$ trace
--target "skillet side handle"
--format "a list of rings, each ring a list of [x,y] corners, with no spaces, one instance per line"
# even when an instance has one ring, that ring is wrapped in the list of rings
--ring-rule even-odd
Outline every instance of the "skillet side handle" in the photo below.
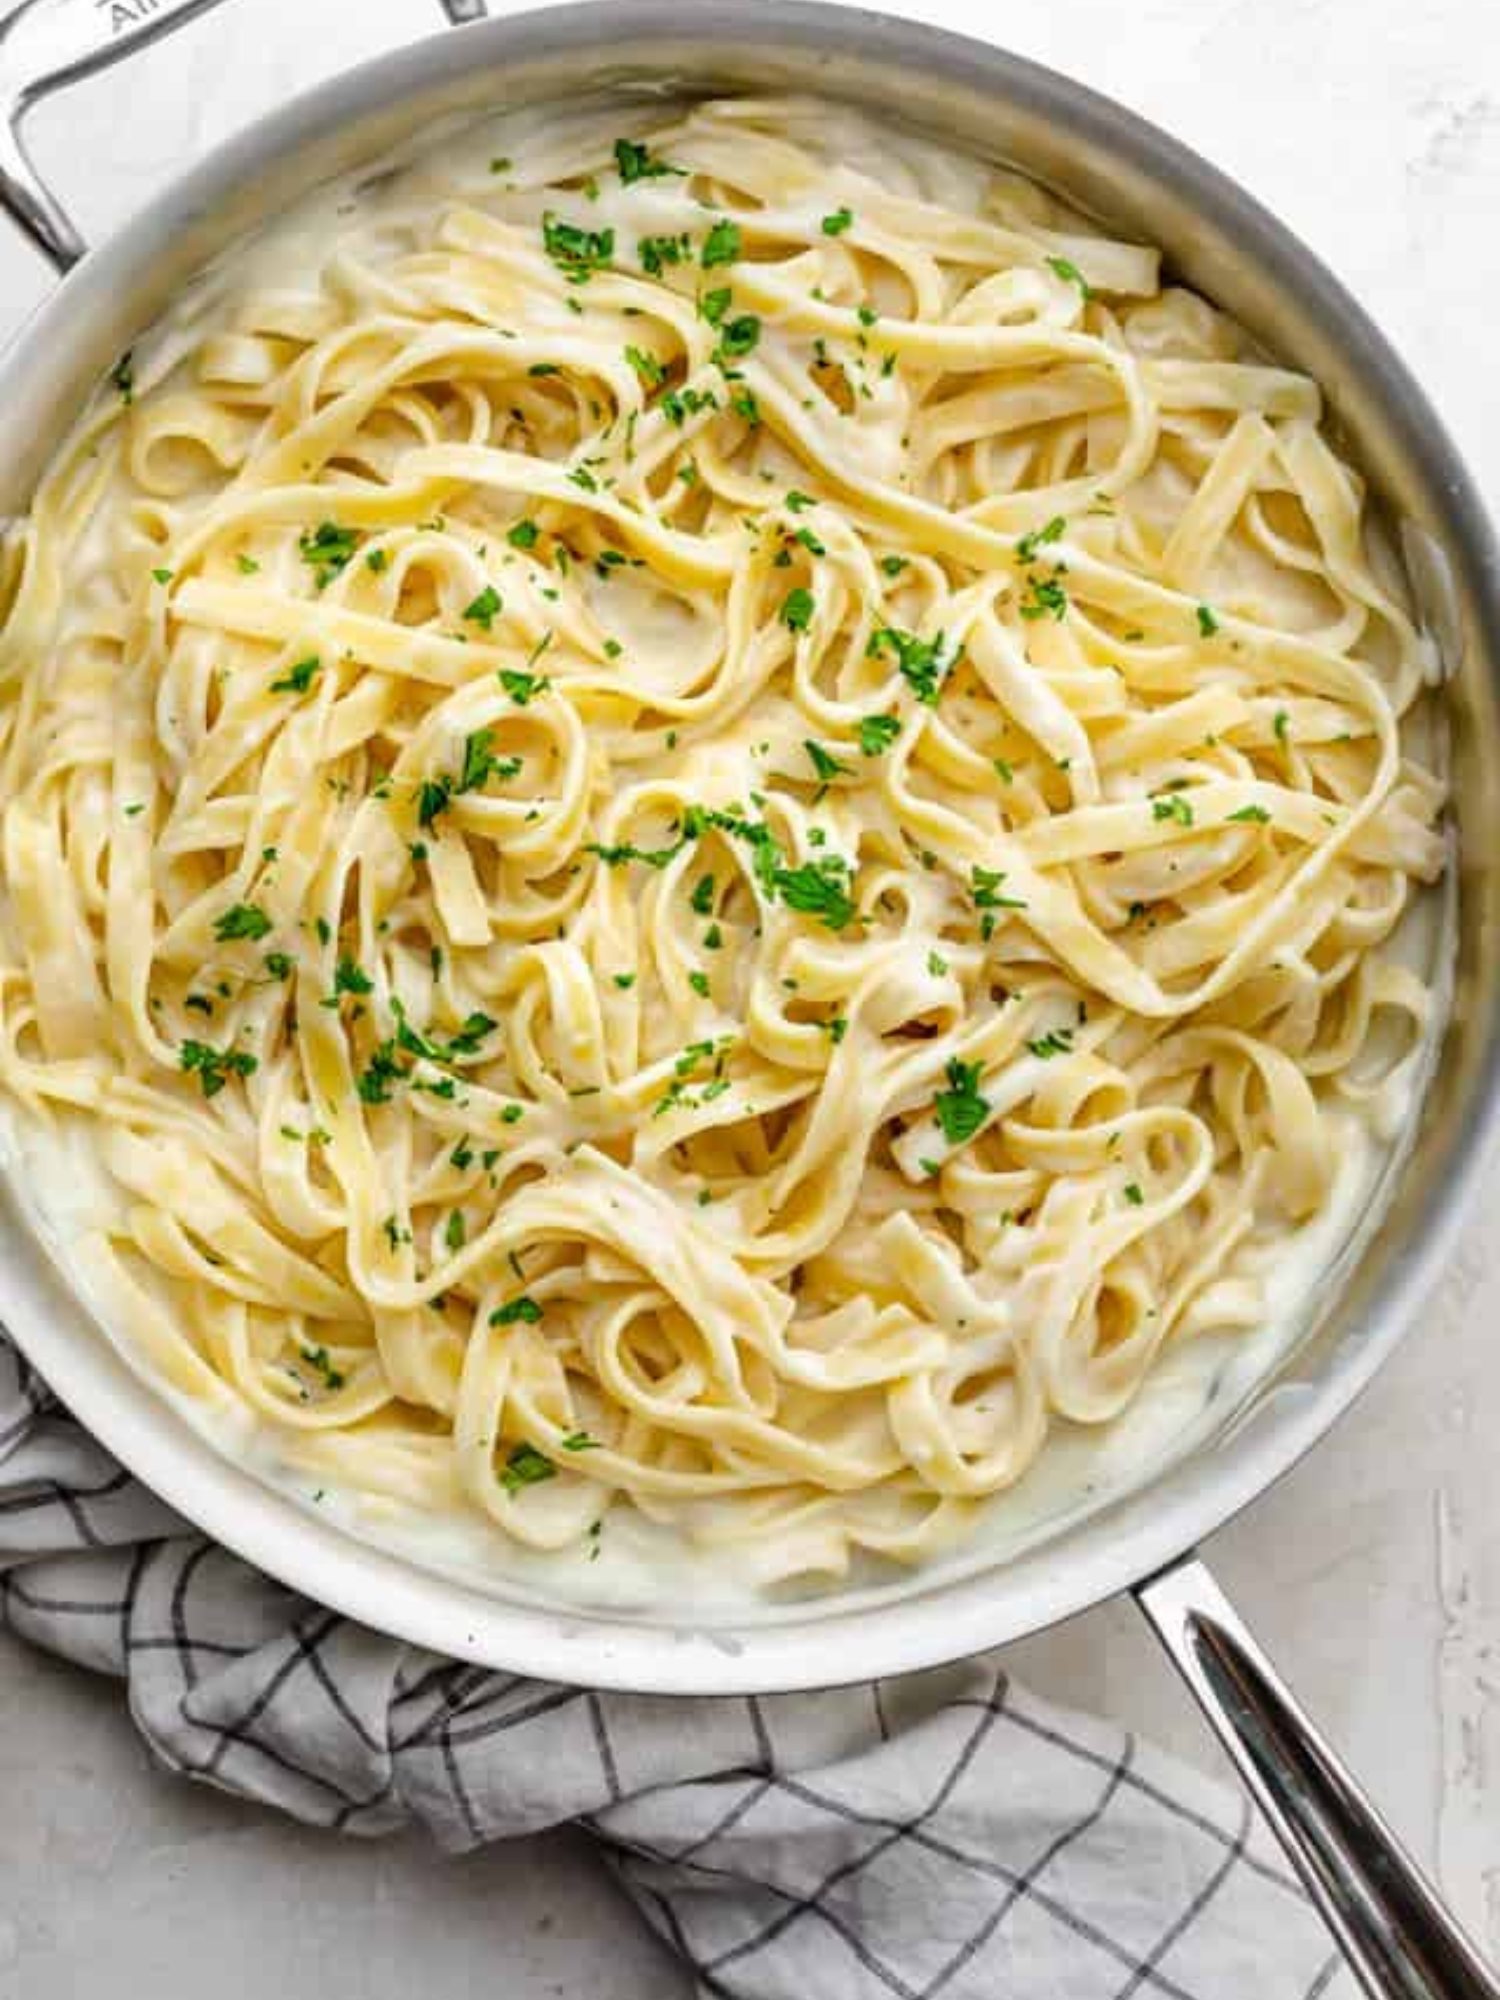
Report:
[[[1201,1706],[1371,2000],[1500,2000],[1500,1984],[1418,1867],[1307,1718],[1202,1562],[1192,1553],[1137,1587],[1135,1599]]]
[[[26,112],[39,98],[127,57],[216,4],[219,0],[23,0],[0,23],[0,205],[62,274],[81,258],[87,246],[72,220],[38,174],[26,150],[19,127]]]
[[[73,221],[34,168],[21,135],[21,122],[32,104],[54,91],[125,58],[217,4],[221,0],[20,0],[0,23],[0,206],[62,275],[84,256],[87,246]],[[486,0],[440,0],[445,14],[454,26],[487,18]]]

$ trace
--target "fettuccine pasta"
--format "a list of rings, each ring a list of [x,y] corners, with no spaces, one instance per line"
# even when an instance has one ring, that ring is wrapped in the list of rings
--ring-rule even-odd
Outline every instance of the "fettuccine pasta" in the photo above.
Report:
[[[85,1133],[117,1203],[76,1249],[92,1295],[177,1397],[252,1412],[289,1465],[415,1510],[475,1509],[525,1548],[607,1551],[607,1515],[627,1507],[695,1543],[754,1546],[762,1576],[839,1575],[858,1551],[909,1560],[954,1542],[983,1501],[1022,1478],[1058,1424],[1103,1426],[1130,1405],[1165,1343],[1259,1324],[1267,1260],[1328,1204],[1342,1119],[1358,1119],[1430,1024],[1429,988],[1388,947],[1418,887],[1443,871],[1442,787],[1414,723],[1437,665],[1310,380],[1268,362],[1226,316],[1027,182],[814,100],[592,105],[516,122],[510,149],[455,143],[365,191],[326,198],[230,260],[115,367],[3,546],[0,1086],[26,1116]]]

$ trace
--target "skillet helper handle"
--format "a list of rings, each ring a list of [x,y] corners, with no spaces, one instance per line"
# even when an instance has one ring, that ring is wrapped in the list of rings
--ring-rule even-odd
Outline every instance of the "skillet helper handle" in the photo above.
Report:
[[[79,230],[33,166],[21,134],[21,121],[35,101],[125,58],[216,5],[220,0],[21,0],[0,22],[0,205],[60,272],[65,273],[84,256],[87,246]],[[484,18],[487,12],[485,0],[441,0],[443,11],[454,26]]]
[[[1201,1560],[1191,1553],[1135,1589],[1137,1601],[1238,1769],[1371,2000],[1500,2000],[1500,1985],[1431,1885],[1293,1698]]]

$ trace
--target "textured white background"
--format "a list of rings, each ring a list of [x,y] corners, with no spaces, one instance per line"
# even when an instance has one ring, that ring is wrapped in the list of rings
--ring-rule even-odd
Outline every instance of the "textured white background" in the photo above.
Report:
[[[0,1637],[0,2000],[77,2000],[93,1992],[225,2000],[455,2000],[483,1985],[516,2000],[561,1993],[613,2000],[686,1994],[682,1980],[571,1836],[442,1863],[410,1841],[364,1846],[309,1835],[153,1770],[131,1733],[116,1686],[93,1683]],[[1500,374],[1493,348],[1500,194],[1500,8],[1479,0],[1111,0],[1054,0],[1000,10],[982,0],[908,0],[907,13],[996,38],[1098,86],[1168,127],[1243,181],[1322,253],[1382,322],[1427,384],[1489,493],[1500,491]],[[1269,1645],[1490,1949],[1500,1955],[1500,1277],[1492,1233],[1500,1219],[1499,1173],[1419,1330],[1339,1434],[1212,1547],[1212,1559]],[[102,232],[171,172],[245,120],[353,59],[435,28],[438,0],[233,0],[137,62],[40,108],[31,123],[36,154],[89,233]],[[1014,1650],[1015,1668],[1052,1697],[1107,1710],[1206,1762],[1215,1755],[1129,1608],[1117,1605]],[[0,334],[46,293],[46,272],[0,231]]]

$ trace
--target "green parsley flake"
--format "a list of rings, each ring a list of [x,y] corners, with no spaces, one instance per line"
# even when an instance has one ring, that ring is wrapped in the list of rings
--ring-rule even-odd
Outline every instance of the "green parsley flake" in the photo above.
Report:
[[[1085,303],[1093,297],[1093,292],[1084,276],[1075,263],[1063,256],[1048,256],[1046,262],[1055,275],[1064,281],[1077,286]]]
[[[335,1367],[325,1346],[312,1347],[304,1345],[300,1350],[300,1358],[318,1373],[329,1390],[333,1392],[345,1385],[346,1376]]]
[[[1270,821],[1271,815],[1268,810],[1257,804],[1251,803],[1227,815],[1227,821],[1231,823],[1242,823],[1265,824]]]
[[[888,626],[875,630],[866,651],[877,658],[882,651],[889,651],[895,658],[899,671],[923,705],[935,708],[939,699],[943,680],[960,658],[961,648],[940,632],[932,640],[922,640],[917,635]]]
[[[512,1450],[500,1475],[500,1481],[506,1492],[515,1493],[528,1486],[548,1480],[556,1475],[556,1468],[546,1456],[529,1443],[523,1442]]]
[[[630,185],[644,179],[686,176],[686,170],[651,156],[646,145],[624,138],[616,139],[613,150],[615,161],[623,184]]]
[[[1190,803],[1180,790],[1152,800],[1152,821],[1173,821],[1186,827],[1194,825],[1194,813]]]
[[[878,714],[861,718],[857,726],[857,734],[861,753],[867,757],[877,756],[888,750],[900,734],[901,724],[899,718],[890,714]]]
[[[1201,636],[1205,638],[1213,636],[1219,629],[1219,622],[1213,610],[1207,604],[1199,604],[1196,609],[1197,624]]]
[[[525,707],[537,695],[547,690],[551,683],[546,677],[533,675],[521,670],[501,669],[498,677],[504,690],[518,706]]]
[[[284,677],[270,683],[270,692],[289,692],[300,696],[307,693],[320,668],[320,659],[314,654],[303,659],[292,666]]]
[[[1033,575],[1027,578],[1026,593],[1018,606],[1022,619],[1033,621],[1050,616],[1061,622],[1066,616],[1069,604],[1067,595],[1056,574],[1045,579]]]
[[[809,589],[799,586],[788,593],[781,609],[781,621],[793,632],[807,631],[811,623],[815,608],[815,601]]]
[[[664,366],[655,354],[632,344],[627,344],[624,350],[625,358],[640,380],[649,388],[658,388],[665,378]]]
[[[742,249],[741,231],[734,221],[725,218],[715,221],[706,235],[700,256],[702,268],[708,269],[732,264],[740,257]]]
[[[615,239],[612,227],[593,232],[559,219],[549,210],[543,217],[543,244],[546,253],[572,284],[583,284],[594,273],[608,266],[614,254]]]
[[[819,743],[811,739],[805,739],[803,745],[819,783],[819,796],[836,777],[843,775],[852,775],[851,767],[842,763]]]
[[[465,621],[476,623],[488,632],[492,628],[494,619],[502,609],[502,598],[492,585],[486,585],[464,610],[462,615]]]
[[[853,213],[847,206],[840,209],[823,217],[820,226],[823,234],[830,237],[836,237],[847,231],[854,221]]]
[[[795,869],[777,866],[773,885],[789,909],[815,917],[827,928],[834,931],[843,930],[854,917],[855,907],[849,892],[849,870],[847,862],[836,856],[822,856]]]
[[[316,529],[299,537],[298,548],[303,560],[313,568],[316,588],[322,592],[347,565],[357,550],[358,530],[344,527],[331,520],[324,520]]]
[[[521,1294],[498,1308],[489,1316],[489,1325],[500,1326],[518,1323],[536,1324],[543,1318],[543,1309],[529,1294]]]
[[[1025,534],[1018,540],[1016,553],[1023,563],[1033,563],[1040,547],[1052,544],[1059,540],[1065,532],[1066,522],[1065,517],[1055,516],[1041,528]]]
[[[230,1075],[248,1077],[258,1069],[258,1059],[246,1052],[231,1049],[219,1050],[193,1039],[184,1039],[179,1048],[179,1060],[181,1071],[198,1074],[203,1096],[207,1099],[215,1096],[224,1088]]]
[[[254,941],[265,937],[272,928],[271,920],[261,908],[252,904],[237,904],[222,914],[214,923],[214,936],[217,942],[228,942],[243,939]]]
[[[990,1106],[977,1088],[981,1070],[979,1063],[969,1064],[955,1057],[948,1062],[945,1073],[949,1087],[934,1098],[934,1111],[945,1138],[951,1146],[961,1145],[974,1136],[986,1120]]]
[[[538,540],[539,530],[536,521],[524,517],[507,531],[507,541],[512,547],[523,551],[532,549]]]

